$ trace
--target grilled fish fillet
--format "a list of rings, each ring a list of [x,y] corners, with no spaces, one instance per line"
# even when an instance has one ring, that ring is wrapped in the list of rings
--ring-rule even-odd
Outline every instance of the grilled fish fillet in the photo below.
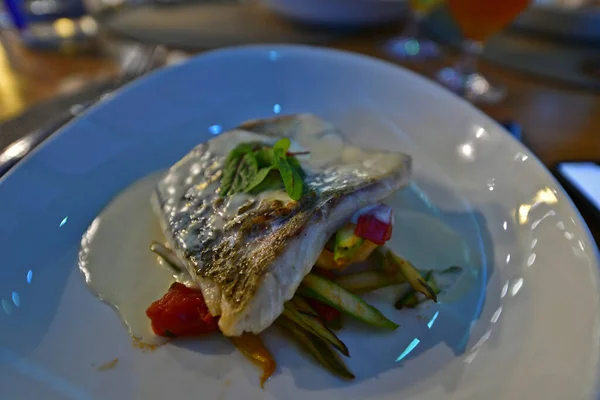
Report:
[[[246,332],[258,333],[269,327],[282,312],[284,302],[292,298],[305,275],[309,273],[329,238],[360,209],[380,202],[406,184],[410,178],[411,158],[401,153],[367,152],[348,143],[334,127],[312,115],[303,114],[248,122],[195,148],[169,170],[158,184],[153,197],[154,208],[169,244],[185,262],[191,276],[201,289],[211,315],[220,315],[219,326],[224,335],[236,336]],[[290,151],[309,151],[309,155],[297,157],[306,173],[305,182],[306,194],[297,202],[290,199],[284,190],[265,192],[257,195],[237,194],[223,198],[218,192],[225,159],[229,151],[241,143],[257,141],[272,145],[283,136],[293,141]]]

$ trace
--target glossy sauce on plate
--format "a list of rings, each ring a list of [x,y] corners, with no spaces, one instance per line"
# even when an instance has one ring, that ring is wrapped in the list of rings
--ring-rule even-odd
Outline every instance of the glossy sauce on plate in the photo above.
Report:
[[[113,307],[127,327],[132,337],[144,343],[155,345],[165,343],[167,339],[154,334],[145,311],[150,304],[164,295],[173,282],[177,281],[190,285],[194,284],[183,275],[177,275],[157,256],[149,250],[150,242],[155,241],[164,242],[164,238],[150,204],[151,194],[163,173],[155,173],[136,182],[120,193],[98,216],[91,225],[83,238],[79,258],[79,266],[84,276],[89,289],[105,302]]]

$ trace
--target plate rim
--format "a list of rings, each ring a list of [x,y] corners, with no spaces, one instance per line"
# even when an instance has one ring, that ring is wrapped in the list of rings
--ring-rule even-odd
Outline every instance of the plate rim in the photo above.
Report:
[[[302,45],[261,44],[230,47],[211,51],[201,54],[188,60],[184,63],[164,68],[147,75],[127,85],[114,94],[115,97],[134,90],[141,86],[146,85],[154,79],[159,79],[165,74],[172,74],[184,65],[193,64],[197,65],[209,61],[215,57],[231,56],[237,52],[272,51],[272,50],[309,52],[317,56],[339,56],[352,58],[363,63],[376,63],[401,71],[411,79],[415,79],[420,84],[424,84],[434,89],[436,93],[461,103],[471,115],[475,115],[491,124],[495,125],[503,140],[507,140],[517,147],[521,152],[536,162],[530,166],[558,191],[557,196],[565,203],[568,211],[577,218],[578,226],[592,247],[588,252],[592,265],[600,265],[600,252],[583,217],[563,188],[545,165],[527,148],[513,137],[500,125],[484,113],[463,99],[446,90],[427,78],[392,62],[361,54],[335,49]],[[13,175],[31,160],[38,152],[43,151],[58,137],[72,129],[73,125],[82,120],[87,119],[90,114],[110,103],[111,95],[108,101],[104,101],[96,105],[56,132],[47,140],[35,148],[6,174],[0,178],[0,192],[6,180],[13,179]],[[596,285],[600,282],[600,272],[597,267],[592,269]],[[595,393],[600,393],[600,378],[596,372]]]

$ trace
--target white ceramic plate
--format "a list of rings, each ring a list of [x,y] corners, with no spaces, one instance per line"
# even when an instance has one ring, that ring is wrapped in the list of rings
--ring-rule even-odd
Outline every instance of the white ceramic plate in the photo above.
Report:
[[[596,250],[582,220],[558,184],[532,154],[485,115],[433,83],[392,65],[354,54],[304,47],[259,46],[213,52],[137,81],[62,130],[0,181],[0,235],[3,250],[0,272],[0,387],[1,399],[283,399],[587,399],[595,397],[598,368],[598,280]],[[371,148],[403,150],[414,156],[414,183],[392,200],[401,218],[393,238],[393,247],[422,268],[441,268],[458,263],[473,272],[474,283],[464,295],[412,311],[396,312],[391,305],[395,294],[385,291],[368,298],[403,327],[388,335],[352,324],[340,334],[353,353],[348,363],[358,379],[345,383],[329,375],[277,335],[268,335],[267,340],[279,363],[278,372],[263,391],[258,387],[258,371],[221,338],[166,345],[150,353],[135,348],[115,313],[88,291],[76,265],[80,237],[102,208],[122,189],[151,172],[166,168],[198,143],[249,118],[310,111],[340,126],[356,144]],[[109,371],[99,371],[97,366],[117,358],[119,362]],[[123,227],[135,227],[139,221],[123,218]]]

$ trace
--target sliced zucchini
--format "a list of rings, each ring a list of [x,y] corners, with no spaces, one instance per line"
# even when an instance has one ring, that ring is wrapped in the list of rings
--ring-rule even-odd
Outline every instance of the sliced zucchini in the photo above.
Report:
[[[354,224],[347,224],[336,232],[334,254],[334,259],[337,264],[343,266],[347,265],[354,258],[354,254],[358,251],[364,242],[364,239],[359,237],[354,234],[355,226]]]
[[[430,299],[437,302],[437,296],[434,290],[430,287],[417,269],[408,261],[396,255],[392,251],[388,250],[386,254],[386,259],[392,264],[397,267],[407,280],[413,289],[418,292],[423,294]]]
[[[364,240],[361,246],[355,252],[350,262],[350,264],[364,261],[370,256],[372,252],[376,250],[379,246],[369,240]]]
[[[384,274],[388,276],[393,276],[398,275],[399,271],[398,267],[390,262],[387,258],[385,254],[385,249],[382,247],[378,247],[380,248],[375,249],[369,258],[370,261],[375,264],[376,268],[380,270]]]
[[[456,274],[462,272],[462,268],[458,266],[450,266],[450,267],[440,272],[442,274]]]
[[[291,334],[296,341],[322,365],[334,374],[342,378],[351,380],[355,378],[354,374],[350,372],[340,356],[330,348],[328,344],[324,341],[310,332],[307,331],[292,321],[285,317],[277,319],[277,323]]]
[[[347,290],[354,293],[363,293],[379,289],[385,287],[405,283],[406,279],[402,275],[398,274],[391,276],[387,276],[382,273],[375,271],[365,271],[351,274],[343,275],[336,279],[335,282],[342,287]]]
[[[334,253],[325,248],[321,252],[315,264],[319,268],[330,270],[337,270],[341,268],[334,259]]]
[[[406,293],[402,296],[400,298],[395,304],[395,308],[399,309],[406,308],[414,308],[420,303],[416,292],[412,289]]]
[[[301,295],[319,300],[370,325],[387,329],[394,330],[399,326],[384,316],[380,311],[367,303],[359,297],[343,288],[339,285],[329,280],[314,274],[309,273],[304,279],[298,291]]]
[[[339,350],[344,355],[349,356],[349,352],[347,346],[331,331],[325,326],[321,320],[315,317],[308,315],[299,312],[290,305],[286,303],[284,307],[283,315],[294,322],[315,335],[329,343]]]
[[[294,307],[296,310],[304,314],[309,315],[315,317],[319,317],[319,315],[315,309],[303,298],[299,296],[294,296],[290,301],[290,302]]]
[[[436,295],[440,294],[441,290],[439,287],[432,271],[428,271],[426,275],[425,279],[427,283],[432,289]]]
[[[428,300],[425,298],[420,298],[415,290],[411,288],[411,290],[406,293],[396,302],[395,306],[397,309],[406,308],[413,308]],[[441,291],[433,275],[432,271],[428,271],[425,276],[425,280],[432,289],[437,296]]]
[[[325,326],[332,330],[337,331],[341,330],[343,327],[344,322],[344,318],[343,314],[340,314],[337,318],[333,319],[334,320],[324,322]]]

